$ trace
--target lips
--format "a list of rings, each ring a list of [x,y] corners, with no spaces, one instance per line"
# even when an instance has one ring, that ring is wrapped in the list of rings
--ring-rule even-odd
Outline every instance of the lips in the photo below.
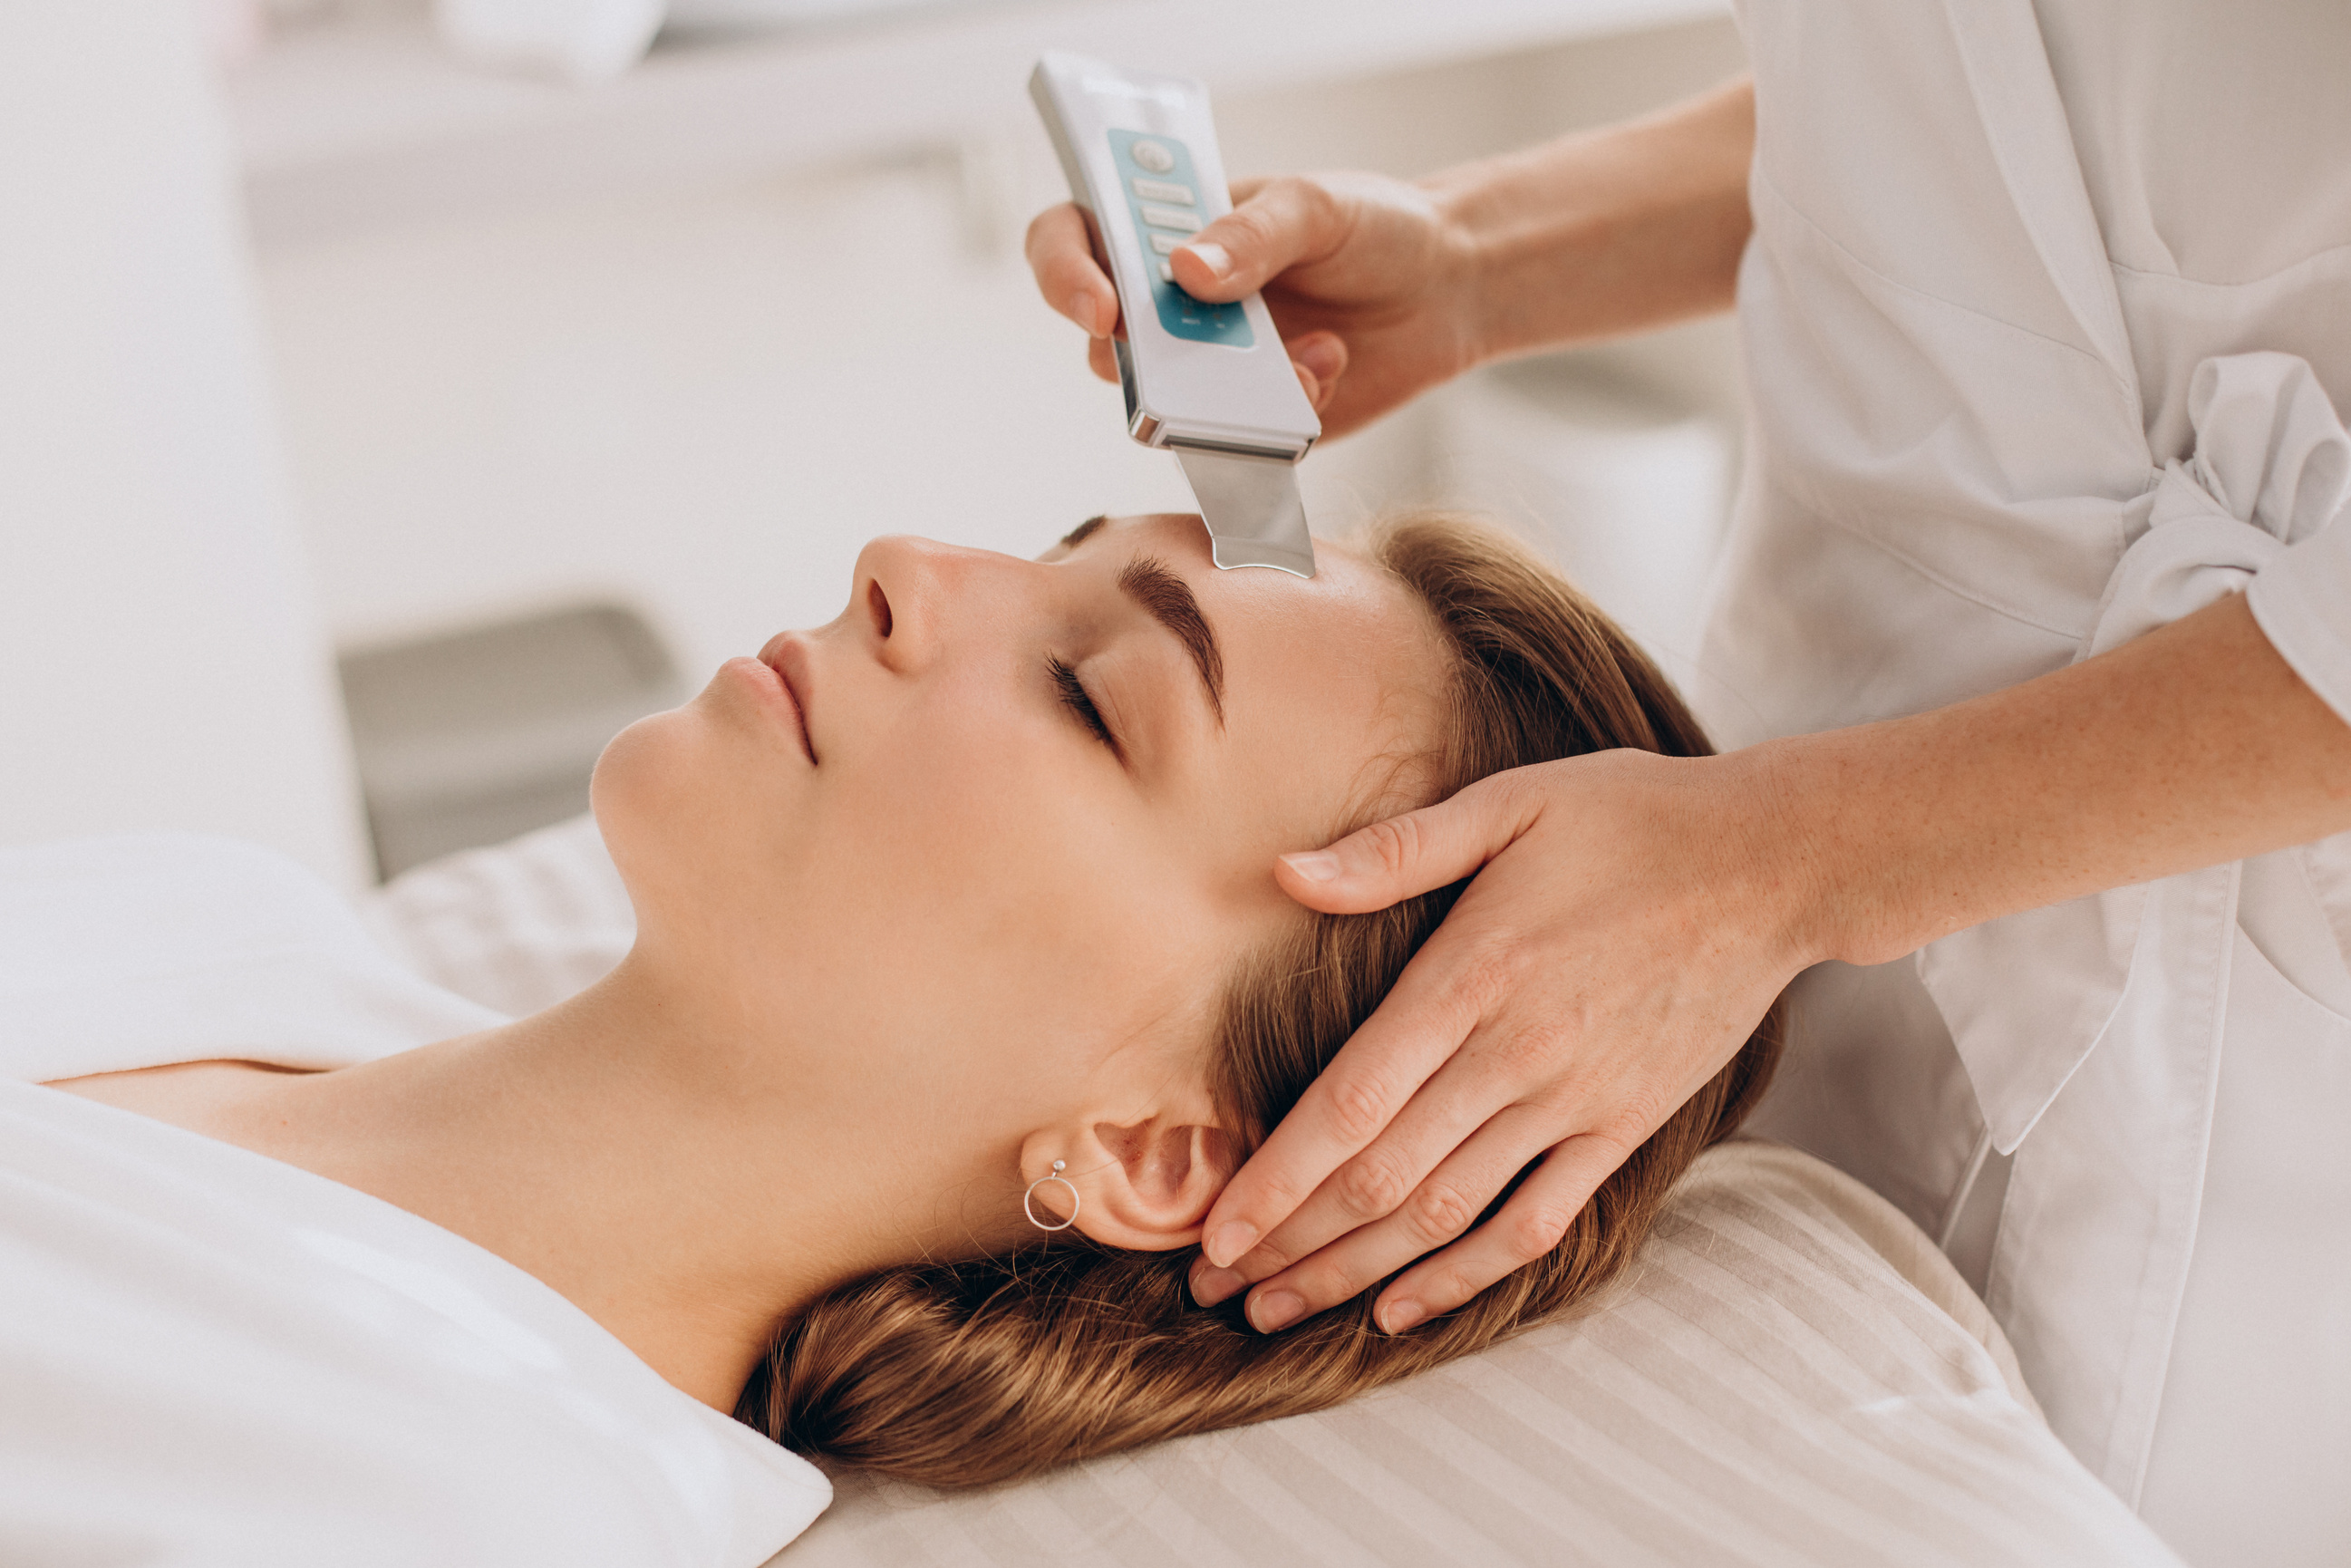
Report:
[[[810,662],[805,646],[793,632],[782,632],[770,639],[758,655],[759,662],[776,673],[791,702],[798,719],[800,741],[812,765],[817,759],[809,724]]]

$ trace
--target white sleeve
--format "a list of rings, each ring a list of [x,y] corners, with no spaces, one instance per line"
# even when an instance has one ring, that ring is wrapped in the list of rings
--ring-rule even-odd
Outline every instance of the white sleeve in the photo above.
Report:
[[[2292,545],[2255,578],[2247,593],[2249,606],[2264,634],[2294,670],[2340,716],[2351,724],[2351,522],[2342,514],[2315,534]]]

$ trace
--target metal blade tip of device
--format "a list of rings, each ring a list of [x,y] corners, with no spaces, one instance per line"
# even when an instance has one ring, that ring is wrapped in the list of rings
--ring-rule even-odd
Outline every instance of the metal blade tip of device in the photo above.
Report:
[[[1283,458],[1231,454],[1182,446],[1175,448],[1211,537],[1214,563],[1223,569],[1253,566],[1270,567],[1311,580],[1316,571],[1315,557],[1293,463]]]

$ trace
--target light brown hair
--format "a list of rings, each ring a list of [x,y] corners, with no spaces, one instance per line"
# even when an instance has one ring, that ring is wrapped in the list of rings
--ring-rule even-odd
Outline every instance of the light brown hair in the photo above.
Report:
[[[1391,1337],[1370,1316],[1376,1290],[1279,1335],[1254,1333],[1235,1301],[1211,1310],[1194,1305],[1186,1282],[1193,1253],[1122,1253],[1077,1238],[980,1260],[896,1268],[832,1293],[789,1325],[745,1389],[736,1416],[789,1447],[936,1486],[984,1485],[1154,1441],[1319,1409],[1489,1345],[1571,1309],[1616,1276],[1641,1244],[1674,1183],[1703,1149],[1731,1134],[1761,1094],[1780,1049],[1777,1006],[1736,1056],[1605,1181],[1550,1252],[1458,1310]],[[1371,557],[1427,603],[1453,654],[1450,732],[1428,767],[1428,800],[1509,768],[1617,747],[1697,757],[1711,749],[1684,704],[1646,656],[1563,578],[1499,532],[1447,514],[1417,514],[1384,526],[1368,542]],[[1228,991],[1210,1082],[1244,1146],[1261,1139],[1378,1003],[1458,895],[1460,883],[1369,915],[1305,915],[1294,938],[1243,962]]]

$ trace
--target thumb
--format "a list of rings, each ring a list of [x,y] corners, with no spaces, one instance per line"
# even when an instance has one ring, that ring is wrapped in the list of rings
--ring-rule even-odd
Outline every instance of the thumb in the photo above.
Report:
[[[1508,773],[1474,783],[1447,800],[1368,825],[1321,850],[1279,856],[1276,873],[1278,883],[1297,902],[1323,913],[1348,914],[1372,912],[1472,875],[1529,827],[1534,813],[1532,792],[1512,788]]]
[[[1318,182],[1294,177],[1270,180],[1237,206],[1206,226],[1171,256],[1176,282],[1197,299],[1226,301],[1242,298],[1292,266],[1326,257],[1344,241],[1348,225],[1341,202]]]

